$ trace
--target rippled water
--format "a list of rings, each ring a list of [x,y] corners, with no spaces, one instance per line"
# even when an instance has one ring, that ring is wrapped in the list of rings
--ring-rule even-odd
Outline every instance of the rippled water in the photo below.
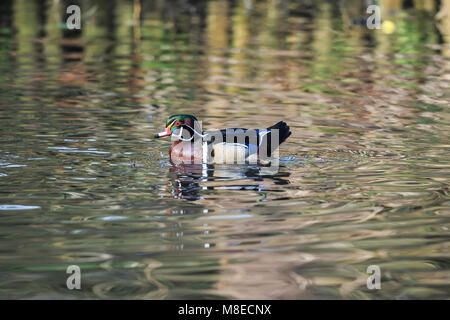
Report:
[[[388,299],[449,298],[449,262],[449,132],[450,78],[449,19],[433,20],[440,8],[436,1],[417,1],[414,7],[401,7],[399,1],[383,1],[383,19],[393,24],[381,30],[369,30],[355,22],[364,10],[353,2],[297,1],[211,1],[201,4],[128,1],[81,1],[84,22],[81,31],[62,30],[66,1],[1,1],[0,17],[0,298],[103,298],[150,299],[198,298],[289,299]],[[171,141],[152,137],[162,129],[169,114],[194,113],[208,129],[235,127],[264,128],[284,119],[294,133],[281,148],[281,166],[276,174],[252,166],[173,167],[167,157]],[[66,267],[75,264],[82,270],[81,291],[66,289]],[[380,291],[366,288],[367,266],[378,265],[382,274]]]

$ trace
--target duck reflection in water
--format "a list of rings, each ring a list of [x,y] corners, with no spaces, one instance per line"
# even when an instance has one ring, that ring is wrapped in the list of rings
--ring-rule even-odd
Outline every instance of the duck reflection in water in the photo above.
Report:
[[[207,193],[214,190],[252,190],[264,194],[269,183],[263,180],[271,179],[272,183],[280,185],[289,183],[290,181],[283,179],[290,176],[289,172],[275,172],[267,167],[263,167],[247,165],[231,166],[221,166],[209,164],[179,164],[175,165],[173,162],[168,174],[169,182],[166,189],[175,199],[184,199],[193,201],[200,200],[204,200]],[[230,185],[228,181],[239,181],[239,183]],[[257,183],[248,184],[250,179]],[[214,186],[207,184],[214,183]],[[219,181],[224,181],[223,185]]]
[[[166,190],[171,193],[173,198],[178,199],[183,199],[195,201],[196,200],[203,199],[199,194],[200,188],[199,182],[204,179],[203,174],[203,164],[184,164],[174,165],[172,162],[172,166],[169,171],[169,182]]]

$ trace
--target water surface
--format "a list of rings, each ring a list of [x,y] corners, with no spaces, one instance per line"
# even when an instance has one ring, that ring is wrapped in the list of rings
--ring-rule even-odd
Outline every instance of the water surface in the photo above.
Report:
[[[399,1],[381,1],[385,29],[369,30],[360,22],[365,8],[350,1],[210,1],[200,4],[158,1],[80,1],[84,20],[80,32],[64,29],[66,1],[15,1],[1,1],[0,19],[0,299],[381,299],[441,299],[449,297],[449,256],[450,78],[449,19],[434,20],[440,8],[437,1],[416,1],[414,6],[401,6]],[[280,149],[281,165],[276,174],[258,166],[174,167],[167,156],[171,141],[153,138],[163,127],[169,114],[188,113],[196,115],[207,129],[234,127],[264,128],[284,119],[294,133]],[[79,265],[82,272],[82,290],[67,290],[67,266]],[[381,267],[381,290],[369,290],[366,285],[369,265]]]

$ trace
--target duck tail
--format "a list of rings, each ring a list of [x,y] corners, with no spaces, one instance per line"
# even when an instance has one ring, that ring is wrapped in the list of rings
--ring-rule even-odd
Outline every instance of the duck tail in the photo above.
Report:
[[[291,132],[289,127],[285,122],[281,121],[272,126],[267,128],[268,133],[265,135],[260,143],[260,148],[267,150],[267,156],[269,156],[270,157],[275,150],[291,135]],[[278,130],[278,143],[272,141],[272,134],[274,129]],[[261,147],[263,146],[267,146],[266,147]],[[275,134],[274,139],[276,136]]]
[[[267,128],[267,130],[278,129],[279,131],[279,141],[278,145],[281,145],[291,134],[290,127],[283,121],[281,121],[272,126]]]

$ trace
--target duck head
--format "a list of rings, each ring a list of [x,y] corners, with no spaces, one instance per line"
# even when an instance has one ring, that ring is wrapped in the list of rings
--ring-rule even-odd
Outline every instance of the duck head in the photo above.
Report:
[[[175,133],[175,135],[181,139],[183,130],[187,130],[190,134],[191,139],[194,135],[194,128],[197,121],[196,117],[192,115],[184,114],[180,114],[176,115],[173,115],[169,117],[167,121],[165,130],[159,133],[155,134],[155,138],[159,138],[167,136],[170,136]],[[179,130],[179,132],[175,131]]]

